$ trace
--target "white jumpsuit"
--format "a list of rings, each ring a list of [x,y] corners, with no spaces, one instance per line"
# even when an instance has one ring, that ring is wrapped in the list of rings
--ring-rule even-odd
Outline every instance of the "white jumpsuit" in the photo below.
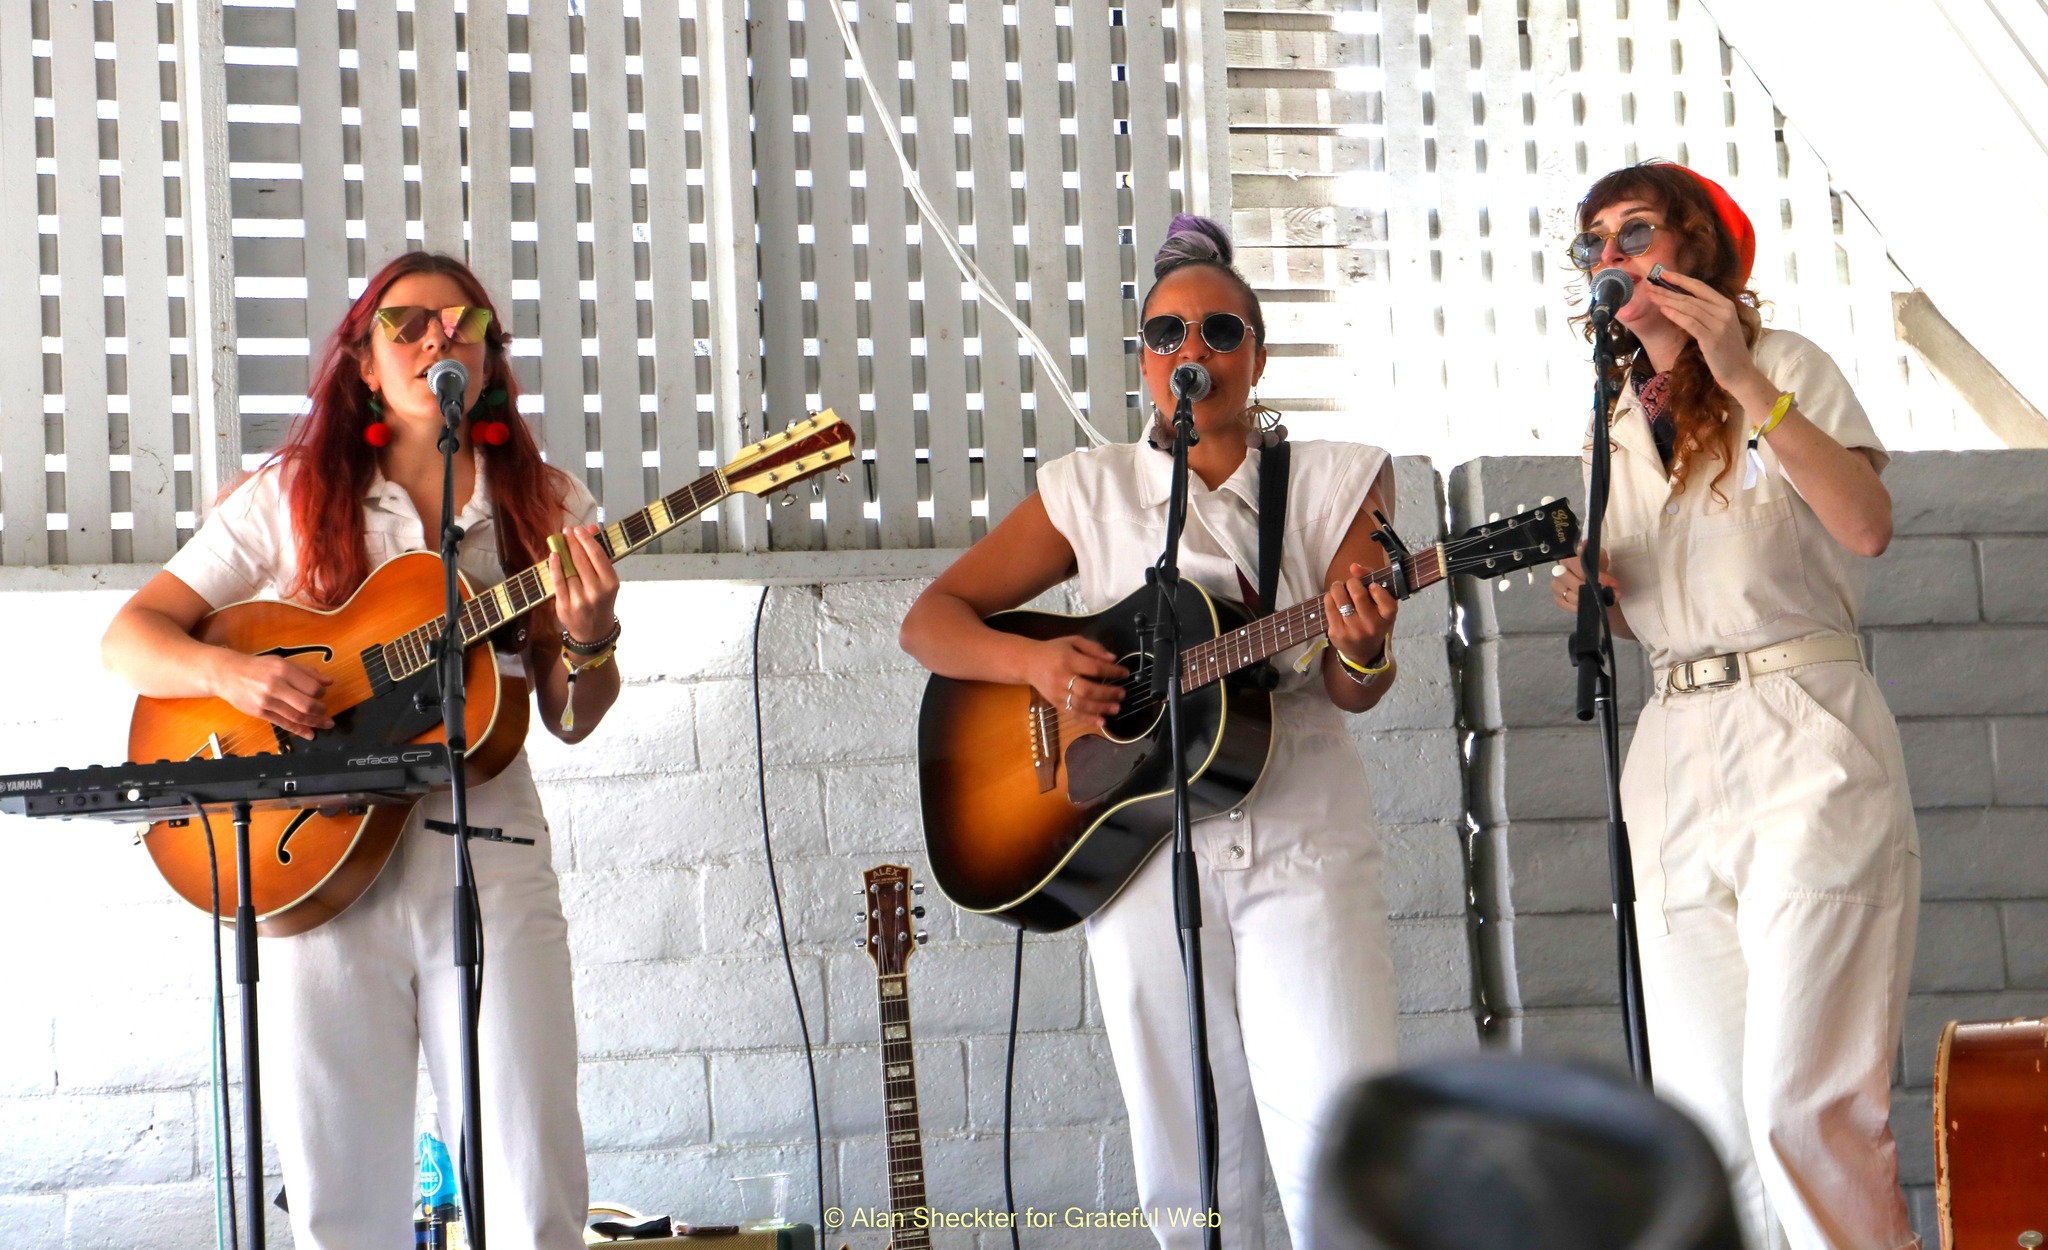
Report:
[[[1698,1115],[1727,1160],[1749,1244],[1757,1250],[1883,1250],[1916,1244],[1898,1184],[1888,1087],[1907,995],[1918,907],[1919,850],[1897,729],[1873,677],[1855,661],[1801,665],[1686,694],[1660,686],[1640,716],[1623,773],[1622,800],[1634,861],[1655,1089]],[[1614,419],[1613,492],[1606,539],[1622,612],[1656,668],[1794,641],[1856,634],[1866,563],[1834,541],[1762,440],[1763,472],[1745,488],[1746,422],[1726,430],[1733,469],[1714,486],[1722,461],[1696,459],[1682,493],[1672,494],[1645,415],[1629,389]],[[1766,330],[1755,348],[1756,363],[1813,423],[1846,447],[1883,451],[1864,412],[1832,359],[1797,333]]]
[[[374,1250],[411,1244],[411,1208],[418,1186],[412,1134],[421,1049],[438,1097],[440,1134],[454,1152],[462,1119],[457,993],[451,942],[452,840],[421,828],[424,819],[450,820],[450,796],[442,791],[419,802],[387,866],[369,890],[339,917],[305,934],[260,942],[263,1109],[284,1173],[296,1246],[309,1250]],[[472,850],[486,941],[480,1036],[487,1215],[492,1244],[566,1250],[582,1247],[588,1180],[577,1103],[575,1034],[569,948],[545,822],[523,750],[497,778],[469,789],[470,823],[536,839],[533,846],[477,841]],[[215,608],[280,591],[297,569],[289,519],[274,463],[237,488],[165,567]],[[404,552],[431,549],[409,495],[379,475],[363,499],[368,556],[373,568]],[[474,587],[504,580],[482,462],[471,499],[456,519],[466,528],[459,563]],[[563,525],[596,521],[596,502],[580,482],[573,482]],[[500,654],[499,663],[520,674],[520,660]]]
[[[1263,1244],[1261,1143],[1275,1174],[1294,1246],[1306,1246],[1313,1155],[1331,1099],[1355,1078],[1394,1064],[1397,1002],[1380,877],[1381,853],[1362,764],[1318,671],[1293,672],[1297,648],[1273,660],[1285,676],[1274,701],[1275,739],[1265,774],[1244,805],[1193,827],[1205,924],[1201,931],[1211,1055],[1219,1112],[1219,1202],[1226,1248],[1255,1250]],[[1201,1209],[1182,965],[1173,909],[1170,844],[1154,854],[1119,896],[1087,922],[1086,933],[1110,1045],[1127,1105],[1141,1205],[1162,1214],[1153,1232],[1162,1246],[1182,1250],[1200,1245],[1204,1231],[1185,1222]],[[1077,452],[1042,468],[1038,485],[1050,518],[1076,552],[1084,612],[1100,611],[1138,588],[1163,547],[1171,457],[1141,442]],[[1293,447],[1278,607],[1317,596],[1341,540],[1375,481],[1391,505],[1391,466],[1383,450],[1350,443],[1302,442]],[[1240,600],[1238,573],[1257,585],[1257,449],[1212,493],[1194,476],[1180,557],[1183,575],[1217,598]]]

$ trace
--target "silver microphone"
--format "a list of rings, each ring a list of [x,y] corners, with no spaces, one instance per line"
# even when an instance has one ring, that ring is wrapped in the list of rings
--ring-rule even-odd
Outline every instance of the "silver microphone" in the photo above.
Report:
[[[452,403],[459,406],[466,391],[468,380],[467,368],[459,361],[445,358],[432,365],[427,373],[427,380],[439,403],[444,409]]]
[[[1588,313],[1597,321],[1605,321],[1632,299],[1634,280],[1624,269],[1610,266],[1595,272],[1590,280],[1591,301]]]
[[[1209,393],[1212,383],[1211,377],[1205,367],[1197,363],[1190,362],[1179,365],[1173,370],[1170,380],[1172,391],[1176,398],[1196,402],[1201,400]]]

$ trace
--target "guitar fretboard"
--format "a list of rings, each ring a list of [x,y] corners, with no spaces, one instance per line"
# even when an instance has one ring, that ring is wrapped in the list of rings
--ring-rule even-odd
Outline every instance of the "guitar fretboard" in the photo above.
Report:
[[[717,469],[617,522],[602,526],[595,538],[608,557],[616,562],[722,500],[729,492],[723,472]],[[464,648],[550,599],[556,593],[546,562],[539,563],[468,599],[458,617],[459,635]],[[385,668],[394,680],[419,672],[432,663],[432,646],[443,635],[446,617],[441,615],[382,646]]]
[[[894,1250],[929,1250],[929,1230],[918,1226],[916,1213],[927,1204],[917,1087],[906,977],[900,973],[880,973],[877,978],[885,1100],[886,1148],[893,1226],[891,1231]]]
[[[1187,649],[1182,661],[1182,688],[1191,692],[1260,660],[1327,634],[1323,596],[1318,596],[1253,621],[1236,630]],[[1413,553],[1406,564],[1410,588],[1419,589],[1444,579],[1444,560],[1441,546]],[[1382,587],[1392,585],[1392,567],[1377,570],[1363,580]]]

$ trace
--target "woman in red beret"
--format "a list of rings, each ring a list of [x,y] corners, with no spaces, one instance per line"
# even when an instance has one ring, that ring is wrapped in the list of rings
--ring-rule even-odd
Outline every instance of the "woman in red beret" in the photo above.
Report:
[[[1649,162],[1603,176],[1581,201],[1573,258],[1586,271],[1617,265],[1635,278],[1634,295],[1617,313],[1617,356],[1604,363],[1626,377],[1612,420],[1612,490],[1602,562],[1613,630],[1643,643],[1657,676],[1623,769],[1622,798],[1635,868],[1646,1002],[1656,1088],[1697,1114],[1726,1156],[1750,1243],[1761,1250],[1880,1250],[1917,1244],[1898,1185],[1889,1093],[1913,954],[1921,865],[1896,725],[1864,661],[1858,630],[1867,560],[1884,552],[1892,534],[1891,500],[1879,476],[1888,458],[1840,368],[1812,342],[1790,331],[1764,329],[1750,282],[1756,232],[1723,188],[1683,166]],[[1573,612],[1582,578],[1574,562],[1553,580],[1558,606]]]

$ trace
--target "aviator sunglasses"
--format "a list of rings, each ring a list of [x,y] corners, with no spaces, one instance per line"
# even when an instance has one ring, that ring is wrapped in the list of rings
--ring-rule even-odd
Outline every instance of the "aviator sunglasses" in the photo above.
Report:
[[[1582,270],[1591,271],[1597,266],[1604,252],[1606,241],[1611,238],[1616,240],[1622,254],[1631,257],[1640,255],[1649,248],[1658,225],[1644,219],[1635,219],[1625,223],[1614,232],[1604,233],[1589,230],[1578,235],[1570,244],[1570,255],[1575,265]]]
[[[1170,314],[1160,314],[1147,319],[1143,324],[1141,334],[1145,346],[1156,354],[1169,355],[1180,349],[1187,337],[1189,326],[1199,325],[1204,342],[1215,352],[1228,354],[1242,345],[1249,327],[1243,318],[1228,312],[1211,312],[1195,322]]]
[[[471,345],[483,342],[492,316],[490,309],[480,307],[454,306],[437,310],[415,306],[390,306],[377,309],[375,316],[376,322],[391,342],[408,345],[419,339],[437,319],[447,341],[454,344]]]

